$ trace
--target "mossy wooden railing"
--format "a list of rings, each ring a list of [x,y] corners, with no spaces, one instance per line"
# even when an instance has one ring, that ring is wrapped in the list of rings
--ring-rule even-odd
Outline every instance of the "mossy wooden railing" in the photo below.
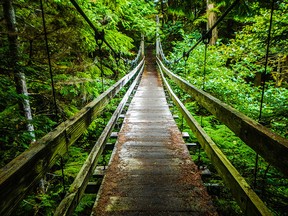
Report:
[[[95,144],[85,162],[80,171],[77,175],[74,181],[71,185],[65,197],[61,202],[55,212],[53,216],[61,216],[72,215],[75,209],[79,203],[84,193],[90,177],[93,173],[96,167],[98,160],[102,153],[106,143],[115,125],[117,120],[123,109],[128,99],[140,78],[144,68],[144,64],[140,70],[140,71],[128,90],[122,99],[117,108],[110,119],[102,133]]]
[[[127,75],[113,85],[106,91],[82,109],[72,118],[62,123],[52,131],[39,140],[31,147],[9,163],[0,170],[0,215],[2,216],[11,214],[13,210],[17,205],[33,187],[37,185],[39,181],[45,174],[55,163],[59,158],[59,157],[67,152],[69,146],[73,144],[83,133],[94,119],[100,114],[103,109],[116,94],[131,80],[136,77],[136,75],[142,67],[144,63],[144,58],[142,61]]]
[[[215,116],[232,131],[244,142],[248,145],[265,159],[269,163],[278,169],[284,174],[288,177],[288,156],[288,140],[272,132],[268,129],[245,115],[228,105],[222,102],[218,99],[203,91],[198,89],[182,78],[174,74],[165,67],[162,62],[158,59],[159,64],[167,76],[174,82],[184,91],[190,95],[201,105],[205,108],[212,114]]]
[[[217,146],[201,127],[195,119],[176,96],[169,85],[164,76],[163,71],[184,90],[191,94],[202,105],[217,117],[225,114],[228,112],[233,114],[219,118],[220,119],[224,119],[223,123],[230,120],[225,118],[231,118],[230,121],[234,119],[239,120],[234,123],[228,123],[234,132],[236,126],[238,127],[249,128],[249,132],[259,131],[254,136],[260,136],[259,140],[264,140],[263,136],[273,135],[270,141],[276,139],[279,143],[279,140],[282,141],[281,146],[287,146],[287,140],[284,139],[274,134],[267,129],[261,126],[259,130],[259,125],[252,120],[237,111],[231,107],[225,104],[208,94],[196,88],[181,78],[177,76],[167,69],[158,58],[157,61],[164,84],[169,93],[169,94],[185,119],[190,128],[193,132],[220,175],[229,187],[235,199],[245,214],[246,215],[271,215],[269,210],[245,180],[239,173]],[[239,125],[234,125],[242,121],[245,122]],[[246,139],[251,136],[245,134]],[[246,125],[251,122],[254,124]],[[189,91],[190,88],[194,89]],[[252,146],[251,142],[248,143]],[[265,141],[269,142],[267,139]],[[278,161],[279,164],[281,161]],[[237,133],[237,135],[241,138]]]

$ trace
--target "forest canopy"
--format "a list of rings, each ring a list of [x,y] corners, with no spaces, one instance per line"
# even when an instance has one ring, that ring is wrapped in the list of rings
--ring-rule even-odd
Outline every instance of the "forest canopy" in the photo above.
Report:
[[[43,1],[46,28],[44,32],[42,14],[39,1],[9,1],[5,0],[0,11],[0,38],[0,65],[1,75],[0,82],[1,100],[0,104],[1,156],[1,167],[21,152],[28,148],[31,140],[31,133],[27,132],[27,120],[35,127],[36,139],[40,138],[58,124],[70,117],[86,104],[96,97],[102,92],[101,81],[103,75],[105,89],[129,71],[129,67],[123,59],[132,60],[137,54],[142,34],[148,40],[154,36],[155,28],[154,14],[156,11],[152,2],[138,1],[77,1],[99,32],[103,32],[105,39],[113,49],[112,51],[106,44],[101,42],[101,38],[95,40],[95,34],[91,28],[70,2],[58,0],[52,1]],[[46,30],[53,78],[55,85],[56,103],[58,116],[55,115],[55,106],[52,92],[50,71],[45,42],[45,32]],[[9,24],[5,18],[5,9],[11,4],[15,12],[15,29],[8,29]],[[28,92],[22,95],[15,78],[18,73],[25,74]],[[33,119],[26,119],[21,103],[29,100]],[[15,50],[10,50],[11,36],[14,36]],[[10,52],[17,52],[18,58],[15,58],[15,53]],[[14,68],[15,62],[18,68]]]

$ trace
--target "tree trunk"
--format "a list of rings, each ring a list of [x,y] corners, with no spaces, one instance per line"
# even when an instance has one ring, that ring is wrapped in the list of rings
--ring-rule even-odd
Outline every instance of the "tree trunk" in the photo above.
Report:
[[[13,72],[16,89],[17,93],[25,97],[20,97],[19,101],[19,105],[20,111],[26,117],[27,121],[27,129],[31,136],[34,143],[35,138],[34,127],[32,123],[31,124],[32,119],[32,115],[31,111],[26,82],[25,75],[20,71],[19,62],[19,58],[18,35],[18,31],[16,25],[16,20],[14,8],[12,4],[12,0],[3,0],[3,11],[6,22],[8,32],[9,50],[9,63]]]
[[[214,3],[209,0],[207,0],[207,15],[208,19],[207,26],[207,30],[208,30],[214,25],[217,20],[217,16],[215,12],[213,11],[214,7]],[[215,45],[218,38],[218,32],[217,28],[218,27],[214,28],[212,32],[212,36],[210,40],[210,45]]]

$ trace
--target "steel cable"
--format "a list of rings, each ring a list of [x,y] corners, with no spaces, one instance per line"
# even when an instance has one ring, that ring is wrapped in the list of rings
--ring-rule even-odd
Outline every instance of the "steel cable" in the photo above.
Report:
[[[46,50],[47,54],[49,70],[50,77],[51,83],[52,91],[54,106],[55,115],[58,122],[58,112],[57,107],[56,96],[54,82],[52,69],[50,53],[48,41],[46,25],[44,10],[43,4],[42,0],[40,0],[40,6],[42,14],[42,20],[44,33],[45,41]]]
[[[214,28],[218,26],[218,25],[227,15],[239,2],[241,0],[235,0],[225,11],[221,16],[207,32],[201,36],[201,38],[186,52],[189,54],[200,44],[203,39],[205,39],[211,35]],[[174,63],[178,63],[183,57],[182,55],[181,57],[174,61]]]
[[[159,40],[159,49],[160,55],[165,64],[168,65],[172,64],[172,62],[167,59],[163,51],[162,45],[160,39]]]
[[[265,63],[263,76],[262,89],[260,105],[259,113],[258,122],[261,123],[263,107],[265,90],[266,85],[266,81],[268,62],[271,38],[272,27],[273,21],[273,17],[275,0],[272,0],[271,5],[271,9],[269,26],[268,33],[266,50]],[[253,181],[254,189],[257,185],[257,176],[258,168],[259,156],[257,152],[256,155],[255,159],[254,178],[254,183]]]
[[[105,32],[103,32],[101,33],[94,25],[87,16],[75,0],[70,0],[70,1],[81,15],[93,30],[94,30],[96,37],[101,37],[101,34]],[[117,53],[107,41],[105,39],[103,34],[103,41],[109,48],[114,54],[115,56],[119,55]]]

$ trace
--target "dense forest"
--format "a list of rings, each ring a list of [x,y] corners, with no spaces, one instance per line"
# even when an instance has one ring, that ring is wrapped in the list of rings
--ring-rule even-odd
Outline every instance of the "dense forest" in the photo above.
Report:
[[[225,0],[188,1],[172,0],[116,0],[77,0],[78,3],[97,29],[93,30],[78,12],[70,1],[56,0],[1,0],[0,23],[0,167],[4,166],[31,146],[37,140],[71,117],[127,73],[133,65],[133,60],[136,56],[143,36],[147,45],[155,45],[157,30],[167,61],[167,66],[175,73],[185,78],[189,82],[235,108],[283,137],[288,138],[288,15],[288,0],[273,1],[243,0],[235,6],[213,31],[210,40],[206,43],[201,43],[187,56],[187,52],[216,21],[233,2]],[[188,95],[175,86],[174,90],[180,95],[186,106],[199,121],[210,136],[217,143],[239,171],[253,187],[275,215],[288,215],[288,179],[259,157],[257,183],[254,182],[255,152],[248,147],[225,126],[203,109]],[[52,169],[43,180],[42,185],[24,200],[15,215],[52,215],[61,197],[65,192],[61,184],[63,178],[67,186],[71,183],[115,108],[120,96],[111,103],[70,150]],[[221,192],[214,196],[214,201],[221,215],[243,215],[226,188],[221,188]],[[193,160],[208,167],[213,173],[214,169],[202,151],[191,150]],[[95,197],[85,196],[82,205],[78,206],[75,214],[85,215],[85,210],[93,204]],[[221,179],[216,175],[206,182],[222,184]],[[106,163],[108,159],[103,155],[101,163]],[[191,133],[190,141],[197,142]],[[189,131],[188,126],[184,124],[184,130]],[[177,123],[182,124],[180,117]],[[159,24],[155,22],[159,16]]]

